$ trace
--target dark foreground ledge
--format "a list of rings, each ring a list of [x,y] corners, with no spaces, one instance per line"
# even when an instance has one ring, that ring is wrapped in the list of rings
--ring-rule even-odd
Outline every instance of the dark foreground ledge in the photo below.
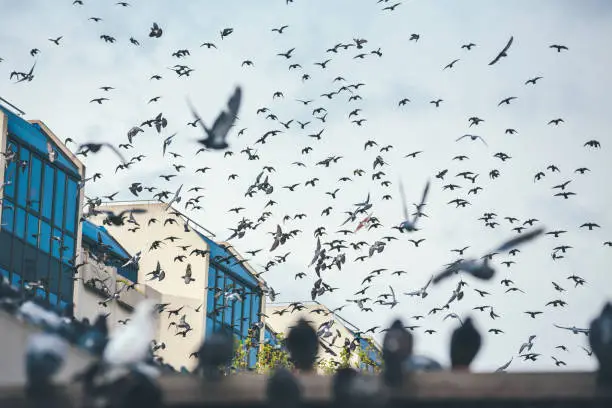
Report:
[[[612,407],[612,386],[597,385],[595,373],[507,373],[477,374],[450,372],[416,373],[406,379],[402,387],[396,390],[384,389],[381,385],[382,395],[390,397],[393,406],[430,407],[576,407]],[[160,378],[159,383],[163,393],[166,407],[261,407],[267,405],[266,394],[267,376],[250,374],[229,376],[218,382],[206,382],[200,378],[181,375],[167,375]],[[305,375],[299,374],[298,378],[302,388],[304,406],[331,406],[332,394],[332,376]],[[59,387],[54,397],[45,399],[44,406],[61,408],[84,407],[81,388],[74,385]],[[39,406],[26,399],[22,388],[0,388],[0,407],[10,407],[14,408]],[[379,377],[371,379],[379,384]]]

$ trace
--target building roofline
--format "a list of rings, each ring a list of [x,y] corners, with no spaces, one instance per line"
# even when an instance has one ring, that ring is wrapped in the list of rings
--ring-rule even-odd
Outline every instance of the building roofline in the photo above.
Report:
[[[55,135],[53,131],[41,120],[34,119],[26,121],[32,125],[38,125],[44,134],[54,141],[55,144],[61,151],[79,170],[81,177],[85,178],[85,166],[73,152],[69,149],[67,147],[61,139]]]
[[[367,335],[362,331],[355,325],[349,321],[338,314],[333,312],[325,305],[315,300],[309,300],[305,301],[281,302],[267,303],[266,307],[274,308],[277,307],[283,307],[293,303],[299,302],[306,306],[318,306],[326,309],[329,313],[334,315],[349,331],[362,333],[361,337],[372,341],[376,347],[380,350],[380,346],[373,336]]]
[[[5,104],[13,110],[16,111],[12,113],[14,113],[18,115],[19,116],[25,115],[26,113],[7,100],[0,96],[0,102],[2,102],[4,107]]]
[[[144,199],[142,200],[132,200],[116,201],[102,202],[100,206],[107,206],[111,207],[122,206],[147,205],[166,205],[168,204],[158,200],[148,200]],[[213,240],[216,236],[215,234],[200,224],[192,218],[186,215],[182,212],[174,207],[171,207],[174,211],[178,213],[183,217],[188,220],[188,222],[194,225],[199,229],[205,232],[205,234],[209,239]]]

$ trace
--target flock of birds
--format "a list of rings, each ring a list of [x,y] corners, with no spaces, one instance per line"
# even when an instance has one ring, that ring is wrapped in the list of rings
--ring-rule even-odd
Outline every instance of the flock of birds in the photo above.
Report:
[[[270,238],[269,247],[243,251],[259,260],[266,259],[261,275],[286,262],[291,253],[278,254],[291,241],[300,239],[300,245],[315,247],[309,272],[295,272],[293,282],[312,276],[310,299],[315,300],[340,289],[329,284],[331,271],[352,269],[351,264],[372,260],[378,266],[361,279],[361,287],[333,313],[351,304],[365,314],[377,307],[394,309],[398,304],[426,298],[442,280],[456,279],[456,285],[448,295],[448,300],[432,308],[427,315],[412,315],[409,330],[421,328],[428,336],[437,332],[424,324],[436,314],[444,314],[443,320],[456,319],[463,325],[465,318],[452,311],[452,306],[469,297],[483,302],[472,310],[484,313],[494,322],[501,317],[495,310],[495,296],[478,286],[479,281],[493,280],[499,267],[511,268],[520,256],[520,246],[543,235],[555,240],[550,255],[553,261],[562,260],[573,246],[564,239],[567,230],[548,230],[543,227],[545,221],[534,218],[521,219],[487,210],[479,219],[486,228],[510,227],[512,236],[505,242],[476,257],[467,257],[470,246],[449,249],[457,257],[419,286],[400,294],[395,279],[408,274],[406,270],[388,270],[382,255],[390,246],[412,246],[417,250],[427,240],[421,235],[423,218],[428,218],[429,193],[433,189],[447,192],[468,191],[448,201],[458,209],[474,205],[486,182],[495,183],[503,171],[497,167],[483,173],[480,169],[462,169],[455,174],[454,165],[469,159],[467,155],[454,156],[446,168],[422,177],[424,186],[420,201],[411,210],[402,182],[398,182],[399,196],[392,195],[388,172],[392,166],[386,154],[396,148],[371,139],[364,142],[364,151],[374,151],[370,161],[337,179],[340,186],[328,192],[317,190],[318,176],[287,185],[274,185],[275,172],[308,172],[314,167],[323,168],[330,177],[336,163],[350,159],[331,153],[320,160],[308,160],[323,138],[334,136],[326,133],[327,116],[343,115],[325,104],[343,97],[347,103],[340,104],[352,127],[366,126],[368,120],[359,106],[365,95],[366,83],[348,80],[339,74],[310,100],[291,95],[302,106],[304,118],[280,118],[271,106],[243,107],[243,93],[249,93],[248,84],[237,86],[225,101],[219,101],[219,113],[211,124],[206,123],[191,100],[185,100],[185,110],[192,115],[187,127],[201,128],[202,138],[193,142],[194,159],[188,158],[193,152],[175,150],[172,145],[179,137],[177,131],[167,135],[167,130],[175,126],[175,119],[159,113],[126,129],[125,140],[117,145],[101,140],[76,142],[68,137],[66,145],[74,144],[76,155],[84,159],[93,154],[114,154],[120,162],[116,167],[98,172],[84,180],[81,187],[91,194],[98,179],[129,171],[138,166],[156,167],[155,159],[140,153],[125,159],[140,143],[149,144],[159,135],[162,157],[170,163],[174,171],[93,197],[88,195],[83,218],[105,212],[105,222],[136,230],[141,227],[133,221],[132,211],[116,214],[99,208],[103,201],[113,201],[117,195],[139,199],[152,198],[167,203],[167,209],[180,205],[192,213],[203,209],[205,181],[200,185],[167,187],[184,177],[191,164],[205,161],[206,155],[233,156],[236,148],[249,161],[260,161],[266,146],[279,137],[294,137],[292,133],[302,132],[311,143],[296,150],[304,157],[282,170],[277,163],[264,165],[244,193],[244,202],[228,209],[228,213],[242,214],[256,195],[267,197],[264,209],[256,219],[241,216],[227,240],[238,247],[240,240],[268,226]],[[381,47],[371,47],[367,39],[355,37],[321,50],[320,58],[311,62],[300,60],[297,46],[270,54],[280,64],[287,64],[290,72],[301,72],[295,80],[306,85],[314,76],[332,71],[334,60],[349,54],[356,62],[366,58],[385,58]],[[366,191],[358,204],[341,200],[342,185],[364,177],[370,178],[373,189],[383,188],[382,201],[400,199],[403,209],[392,225],[384,225],[375,213],[381,201]],[[537,319],[549,309],[567,306],[568,284],[577,288],[588,282],[578,272],[566,277],[555,277],[551,284],[559,296],[543,302],[539,307],[522,311],[526,318]],[[532,351],[538,336],[532,334],[524,344],[518,345],[501,370],[508,368],[517,356],[528,362],[547,357],[556,366],[566,365],[561,355],[569,349],[561,343],[553,350]],[[309,189],[309,200],[303,204],[304,212],[281,215],[272,209],[282,200],[279,191],[291,193],[299,189]],[[590,169],[578,164],[573,178],[552,186],[552,196],[561,198],[560,205],[574,196],[580,177],[588,177]],[[168,50],[169,58],[181,61],[170,68],[180,80],[200,73],[187,62],[195,51],[186,49]],[[104,31],[105,18],[91,15],[92,32],[100,31],[99,40],[111,44],[125,40],[133,47],[146,47],[138,35],[128,38],[116,38]],[[469,132],[458,137],[454,143],[481,143],[488,148],[492,143],[476,130],[485,120],[477,115],[467,118]],[[218,39],[197,44],[203,52],[223,51],[224,43],[237,34],[232,26],[219,29]],[[269,124],[269,129],[246,144],[249,129],[240,125],[251,112],[258,120]],[[489,67],[512,58],[514,37],[512,36],[498,49],[490,51]],[[17,84],[36,80],[37,59],[30,68],[13,70],[8,78]],[[313,239],[302,236],[302,230],[291,223],[318,215]],[[91,99],[92,104],[106,104],[121,90],[105,84],[99,88],[102,94]],[[174,239],[160,237],[156,244],[137,252],[129,262],[138,262],[141,256],[153,257],[160,243],[174,243]],[[148,33],[138,33],[154,41],[169,35],[162,23],[153,22]],[[49,38],[50,48],[29,50],[33,58],[62,46],[63,36]],[[561,171],[554,163],[533,175],[534,184]],[[183,259],[207,254],[197,248],[182,247],[178,242],[177,256]],[[525,292],[506,274],[500,281],[505,293]],[[320,196],[340,204],[327,206],[314,216],[309,210]],[[342,205],[346,220],[338,227],[324,221]],[[241,294],[229,287],[218,290],[229,303],[241,301]],[[362,231],[384,230],[378,239],[368,242],[358,237]],[[600,149],[602,143],[592,138],[576,145],[585,149]],[[589,329],[556,324],[552,326],[573,333],[589,334]],[[274,35],[290,36],[291,26],[270,27]],[[401,1],[394,4],[382,0],[384,13],[398,12]],[[561,54],[570,52],[566,45],[549,43],[550,52]],[[283,91],[270,92],[276,104],[290,98]],[[493,155],[501,165],[514,157],[500,151]],[[279,294],[268,282],[264,290],[272,302]],[[151,273],[149,279],[168,279],[159,266]],[[602,226],[588,219],[579,228],[590,231]],[[202,178],[213,168],[202,166],[190,169]],[[542,75],[526,79],[524,86],[537,87]],[[413,102],[405,96],[393,104],[403,109]],[[509,96],[499,100],[499,107],[513,104],[517,97]],[[560,116],[548,120],[549,127],[561,126],[565,121]],[[408,160],[417,160],[424,151],[414,151],[403,156]],[[491,337],[505,333],[499,326],[486,330]],[[422,35],[414,32],[405,42],[418,44]],[[245,69],[255,68],[255,61],[246,59],[239,64]],[[469,42],[459,48],[468,54],[478,43]],[[373,283],[384,281],[382,293],[373,293]],[[440,98],[429,101],[436,110],[446,101]],[[227,178],[228,183],[246,175],[231,172]],[[279,313],[299,311],[299,301]],[[87,9],[87,1],[75,0],[73,6]],[[169,80],[160,74],[149,76],[150,81]],[[460,59],[455,59],[441,69],[452,70]],[[384,331],[377,325],[365,331],[378,334]],[[191,275],[170,277],[191,283]],[[147,100],[147,105],[158,103],[162,95]],[[129,2],[118,2],[114,7],[133,7]],[[518,131],[509,127],[504,134],[513,135]],[[599,246],[612,247],[612,241],[604,241]],[[281,285],[295,284],[285,277]],[[591,356],[592,350],[582,347],[587,356]],[[56,154],[51,147],[49,156]],[[5,65],[12,62],[0,59]],[[294,0],[287,0],[290,8]],[[496,259],[503,256],[498,265]]]

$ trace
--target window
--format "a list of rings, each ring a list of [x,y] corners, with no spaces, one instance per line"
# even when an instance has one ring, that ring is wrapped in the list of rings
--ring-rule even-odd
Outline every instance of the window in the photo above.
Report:
[[[48,282],[49,290],[52,293],[57,294],[59,290],[60,272],[59,267],[59,263],[53,260],[51,260],[48,265],[49,265],[49,278]]]
[[[4,195],[7,197],[14,198],[16,179],[15,175],[16,163],[15,161],[11,161],[5,169],[4,183],[6,183],[4,187]],[[11,151],[15,152],[18,150],[14,143],[10,142],[7,145],[7,153]]]
[[[72,274],[70,268],[64,265],[59,264],[60,274],[60,299],[64,301],[68,304],[72,303],[73,297],[73,286],[74,282],[72,278]]]
[[[40,249],[47,253],[51,252],[50,251],[51,239],[51,228],[49,224],[43,221],[40,221],[39,244]]]
[[[1,222],[2,226],[1,228],[9,232],[13,232],[14,224],[14,208],[13,204],[9,201],[5,199],[3,200],[2,213],[2,218]]]
[[[58,259],[60,258],[60,249],[62,242],[62,233],[60,229],[56,228],[53,229],[53,234],[51,238],[52,254],[52,256]]]
[[[22,147],[20,150],[18,168],[17,173],[17,203],[20,205],[25,207],[27,203],[28,193],[29,165],[28,165],[30,158],[30,152],[26,149]]]
[[[43,180],[44,184],[43,188],[42,205],[42,216],[50,220],[51,220],[52,216],[53,200],[54,178],[54,174],[55,170],[49,164],[45,164],[44,169],[44,176]]]
[[[58,170],[56,173],[55,196],[53,200],[55,202],[54,209],[54,218],[53,222],[54,226],[61,228],[63,225],[65,194],[66,175],[62,172]]]
[[[30,175],[30,185],[28,199],[28,207],[32,210],[36,212],[40,212],[40,195],[42,176],[42,162],[36,157],[32,156],[31,160]]]
[[[235,332],[242,336],[241,332],[242,322],[242,311],[243,301],[239,300],[236,300],[233,305],[232,310],[233,308],[233,328]],[[243,293],[240,291],[243,289],[240,285],[236,283],[235,288],[239,293]],[[248,321],[247,324],[248,326]]]
[[[17,208],[16,214],[15,227],[15,233],[18,237],[23,239],[25,234],[25,230],[26,214],[25,210],[21,208]]]
[[[65,229],[71,233],[75,233],[75,225],[77,214],[77,210],[76,212],[79,190],[78,192],[77,184],[74,180],[68,179],[67,183],[66,194]]]
[[[65,262],[67,262],[73,259],[74,257],[75,247],[75,243],[73,238],[67,235],[64,235],[62,251],[61,255],[61,259]]]
[[[38,218],[31,214],[27,214],[26,235],[26,242],[27,242],[37,248],[39,233],[38,229],[39,225]]]
[[[247,336],[248,330],[250,326],[250,322],[251,318],[250,315],[251,311],[252,295],[249,293],[247,293],[244,298],[243,306],[244,312],[244,316],[248,318],[243,323],[242,336],[245,337]]]

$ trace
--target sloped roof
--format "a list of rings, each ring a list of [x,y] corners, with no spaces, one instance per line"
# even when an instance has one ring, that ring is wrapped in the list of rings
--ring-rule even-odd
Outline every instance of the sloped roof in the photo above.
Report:
[[[98,231],[102,239],[102,243],[108,246],[110,252],[122,259],[128,259],[132,257],[107,230],[104,226],[98,226],[87,220],[83,220],[82,223],[82,232],[83,240],[93,243],[98,243]]]

